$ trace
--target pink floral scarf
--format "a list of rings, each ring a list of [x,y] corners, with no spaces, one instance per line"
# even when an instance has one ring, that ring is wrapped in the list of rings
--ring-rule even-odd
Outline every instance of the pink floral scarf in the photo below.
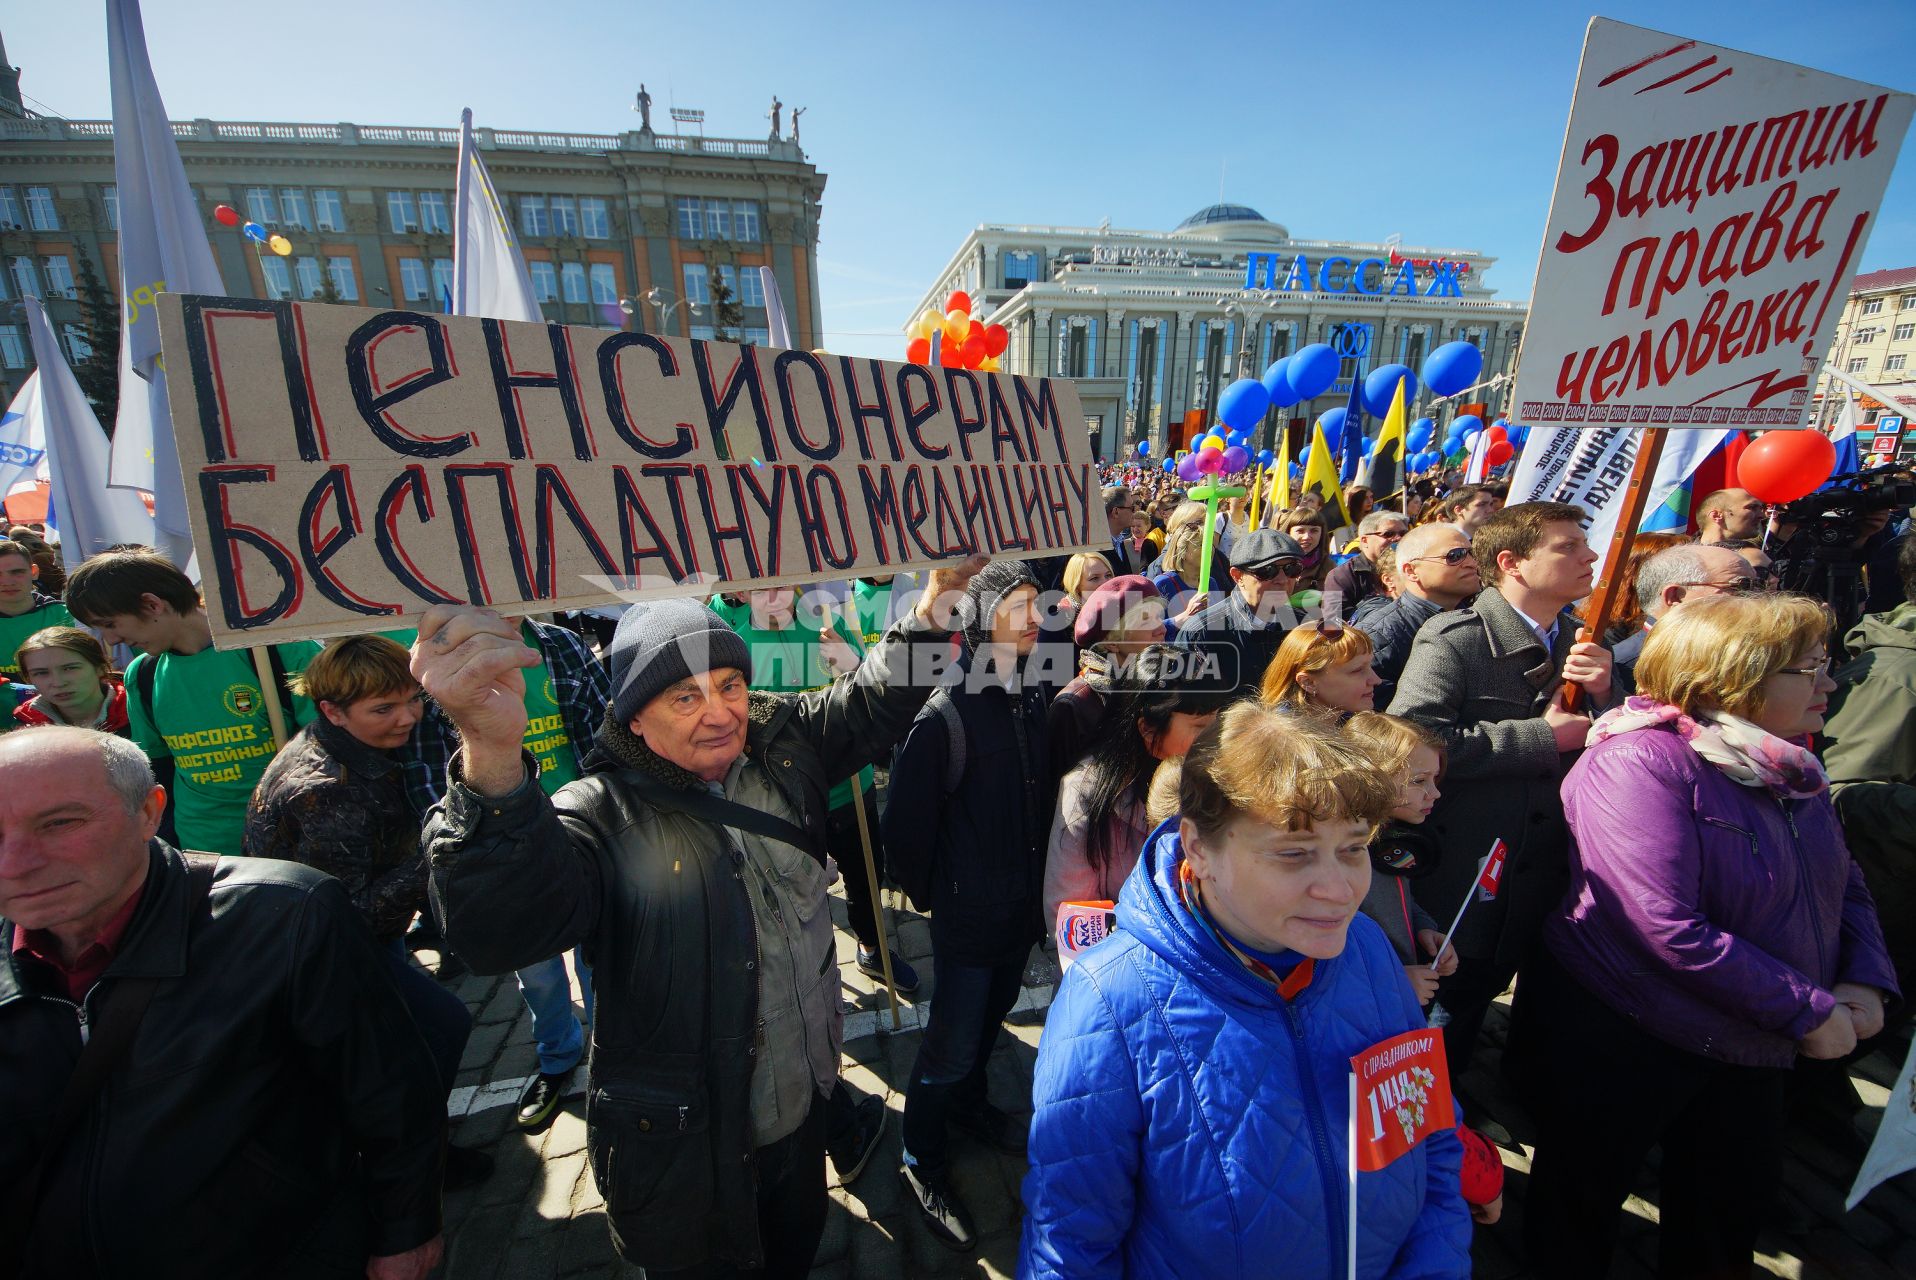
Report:
[[[1673,705],[1642,696],[1633,696],[1595,722],[1587,739],[1590,746],[1620,734],[1668,724],[1696,753],[1740,785],[1765,788],[1783,798],[1804,798],[1824,792],[1829,780],[1820,761],[1808,748],[1775,736],[1746,719],[1709,711],[1693,717]]]

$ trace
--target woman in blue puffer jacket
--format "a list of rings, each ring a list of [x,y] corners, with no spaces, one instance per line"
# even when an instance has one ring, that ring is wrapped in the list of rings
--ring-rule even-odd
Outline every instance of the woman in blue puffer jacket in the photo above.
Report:
[[[1155,831],[1118,898],[1119,931],[1068,970],[1048,1016],[1036,1068],[1020,1276],[1341,1279],[1346,1276],[1348,1071],[1351,1056],[1425,1023],[1402,966],[1379,927],[1357,914],[1371,875],[1367,841],[1395,800],[1396,786],[1338,729],[1243,702],[1226,711],[1187,754],[1180,785],[1180,815]],[[1407,1280],[1468,1277],[1472,1226],[1459,1190],[1461,1148],[1454,1131],[1444,1129],[1384,1169],[1360,1177],[1358,1211],[1359,1277]]]

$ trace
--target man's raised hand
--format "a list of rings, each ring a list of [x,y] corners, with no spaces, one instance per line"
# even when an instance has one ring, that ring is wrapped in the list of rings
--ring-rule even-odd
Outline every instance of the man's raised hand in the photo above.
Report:
[[[467,783],[483,794],[504,794],[523,778],[520,751],[527,725],[524,669],[542,665],[539,652],[523,644],[516,625],[490,610],[436,605],[423,616],[412,652],[411,673],[460,730]]]

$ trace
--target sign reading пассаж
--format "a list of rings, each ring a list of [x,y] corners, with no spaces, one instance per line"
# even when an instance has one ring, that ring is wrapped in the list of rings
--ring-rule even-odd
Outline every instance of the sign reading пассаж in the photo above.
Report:
[[[1812,376],[1828,344],[1912,113],[1911,96],[1793,65],[1599,18],[1588,29],[1512,398],[1523,422],[1551,425],[1797,426],[1802,422]]]
[[[651,595],[687,594],[912,570],[973,553],[1022,557],[1083,549],[1105,542],[1104,518],[1076,391],[1070,382],[565,326],[277,301],[162,295],[160,315],[174,427],[213,630],[225,645],[386,629],[436,603],[478,604],[517,614]]]

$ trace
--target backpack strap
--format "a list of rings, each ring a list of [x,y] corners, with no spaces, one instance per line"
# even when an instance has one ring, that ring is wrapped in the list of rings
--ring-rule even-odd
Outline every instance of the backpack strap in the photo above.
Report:
[[[944,724],[947,740],[947,758],[942,793],[949,795],[955,793],[963,777],[967,763],[967,750],[961,717],[947,690],[940,688],[931,694],[931,702]]]
[[[175,822],[176,764],[169,754],[151,761],[157,784],[164,788],[166,795],[165,808],[156,834],[162,839],[177,846],[178,840]],[[135,669],[135,683],[146,719],[158,731],[155,700],[157,658],[150,654],[142,654],[128,665]]]
[[[670,788],[633,770],[624,770],[620,777],[656,809],[681,813],[727,828],[733,828],[785,843],[802,851],[814,850],[816,842],[804,830],[790,821],[704,790]]]

